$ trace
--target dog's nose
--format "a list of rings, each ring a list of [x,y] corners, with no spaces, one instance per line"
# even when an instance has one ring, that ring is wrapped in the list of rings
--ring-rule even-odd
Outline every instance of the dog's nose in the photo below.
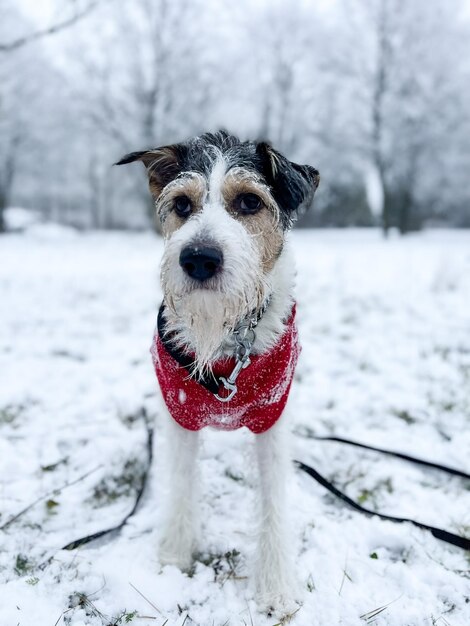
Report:
[[[199,246],[188,246],[182,250],[179,258],[179,262],[184,271],[192,278],[202,282],[212,277],[222,265],[223,261],[223,255],[221,250],[215,247]]]

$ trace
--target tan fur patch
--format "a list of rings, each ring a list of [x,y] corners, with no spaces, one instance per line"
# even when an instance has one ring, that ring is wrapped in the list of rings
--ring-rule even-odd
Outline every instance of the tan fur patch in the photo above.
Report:
[[[176,179],[166,186],[161,193],[156,199],[156,208],[157,214],[161,221],[163,234],[166,238],[185,223],[185,219],[178,216],[173,209],[175,199],[179,196],[187,196],[191,201],[193,213],[199,212],[202,208],[207,192],[207,188],[205,180],[202,175],[194,173],[190,173]]]
[[[240,216],[239,218],[247,230],[255,239],[256,244],[259,249],[263,271],[266,273],[272,269],[282,250],[284,238],[283,232],[278,222],[276,222],[272,213],[268,208],[264,208],[254,215]]]
[[[152,196],[156,199],[161,193],[165,185],[169,178],[178,176],[178,163],[174,146],[167,146],[155,150],[151,150],[147,152],[141,157],[146,167],[149,180],[149,185]]]
[[[270,192],[268,187],[262,183],[258,175],[254,172],[241,168],[233,168],[226,176],[222,189],[222,194],[228,211],[243,224],[246,229],[254,238],[259,250],[264,273],[271,271],[282,250],[284,237],[279,218],[279,209]],[[262,200],[264,206],[256,213],[252,215],[241,215],[232,207],[236,197],[244,193],[254,193]]]

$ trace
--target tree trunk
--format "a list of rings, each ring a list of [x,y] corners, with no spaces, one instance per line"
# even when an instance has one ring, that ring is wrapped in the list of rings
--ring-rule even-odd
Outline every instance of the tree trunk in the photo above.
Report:
[[[384,237],[388,238],[389,233],[392,223],[392,211],[393,199],[391,194],[387,188],[386,184],[384,183],[383,211],[382,214],[382,229]]]
[[[387,237],[390,226],[390,198],[386,186],[386,170],[383,149],[384,100],[388,87],[388,67],[390,62],[391,50],[389,27],[388,0],[380,0],[377,26],[378,32],[378,42],[376,74],[374,80],[372,98],[372,157],[378,172],[384,194],[382,214],[382,227],[384,236]]]
[[[400,234],[404,235],[410,231],[411,198],[409,193],[405,192],[400,199],[400,205],[398,219],[398,226]]]
[[[6,207],[5,205],[6,205],[3,193],[0,190],[0,233],[4,233],[6,228],[6,226],[4,216],[4,211]]]
[[[3,165],[3,170],[0,183],[0,233],[5,232],[6,228],[4,212],[8,205],[10,204],[14,179],[15,173],[15,159],[17,150],[21,140],[21,136],[18,130],[14,135],[9,146],[6,160]]]
[[[4,233],[6,229],[5,216],[5,210],[8,206],[10,202],[11,188],[13,177],[13,170],[7,162],[6,172],[6,176],[5,176],[2,184],[0,184],[0,233]]]

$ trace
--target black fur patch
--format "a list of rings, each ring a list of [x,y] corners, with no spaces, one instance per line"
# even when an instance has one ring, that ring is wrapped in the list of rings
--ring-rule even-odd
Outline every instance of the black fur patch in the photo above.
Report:
[[[122,165],[137,161],[137,160],[141,160],[147,152],[145,151],[137,151],[139,152],[134,152],[127,154],[121,158],[118,162],[114,163],[114,165]]]
[[[300,209],[307,210],[311,204],[320,179],[319,172],[309,165],[299,165],[290,161],[265,142],[257,143],[256,149],[261,158],[262,164],[262,173],[273,194],[276,201],[281,210],[281,216],[286,227],[291,226]]]
[[[265,142],[256,143],[251,141],[242,142],[236,137],[223,130],[213,133],[206,133],[182,143],[146,151],[130,153],[122,158],[116,165],[126,164],[140,159],[147,168],[150,179],[161,189],[183,172],[190,171],[200,173],[208,178],[218,153],[222,153],[228,164],[228,168],[241,167],[254,170],[261,175],[270,189],[279,207],[283,227],[289,229],[300,209],[307,209],[319,184],[319,172],[309,165],[299,165],[290,161]]]

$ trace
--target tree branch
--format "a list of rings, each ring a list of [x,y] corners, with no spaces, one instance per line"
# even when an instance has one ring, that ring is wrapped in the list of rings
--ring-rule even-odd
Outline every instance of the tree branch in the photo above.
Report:
[[[89,4],[80,11],[76,13],[72,16],[62,21],[40,30],[28,34],[6,43],[0,43],[0,52],[10,52],[26,45],[32,42],[57,33],[74,25],[94,11],[101,2],[101,0],[92,0]]]

